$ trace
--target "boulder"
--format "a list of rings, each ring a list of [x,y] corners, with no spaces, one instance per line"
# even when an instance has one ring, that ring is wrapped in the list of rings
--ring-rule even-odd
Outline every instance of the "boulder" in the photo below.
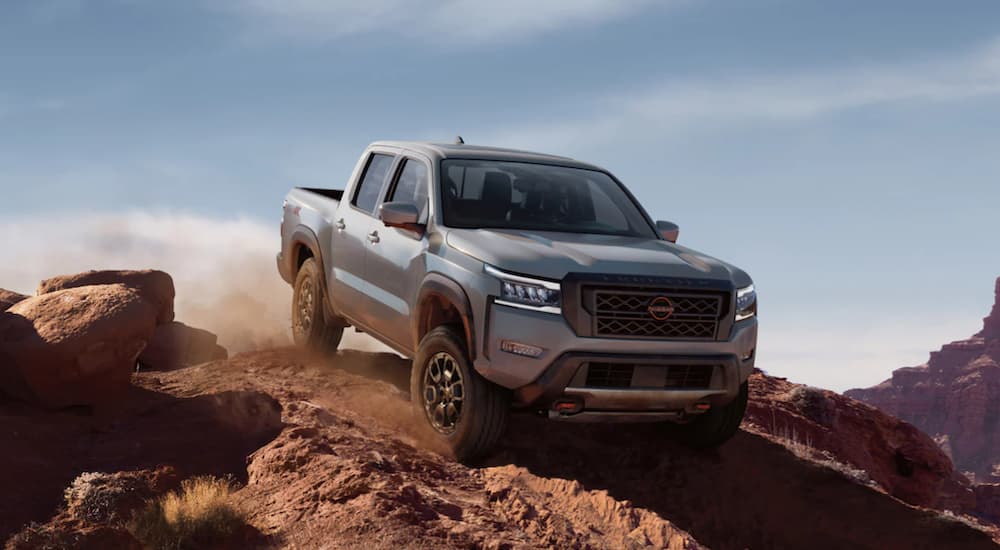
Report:
[[[94,285],[121,284],[137,290],[143,298],[155,305],[157,309],[157,324],[172,322],[174,318],[174,305],[175,289],[173,281],[170,275],[162,271],[154,270],[141,270],[137,271],[129,270],[108,270],[104,271],[92,271],[71,275],[58,276],[42,281],[36,293],[40,295],[69,288]]]
[[[209,331],[188,326],[179,322],[172,322],[157,326],[149,343],[139,357],[139,362],[144,368],[152,370],[170,370],[214,360],[225,359],[229,356],[227,350],[217,344],[217,336]]]
[[[156,308],[142,297],[138,291],[120,284],[70,288],[29,298],[0,314],[0,391],[13,397],[55,408],[77,405],[100,405],[114,403],[128,387],[138,356],[152,336],[156,323]]]
[[[4,311],[15,304],[29,297],[28,296],[11,291],[0,288],[0,312]]]

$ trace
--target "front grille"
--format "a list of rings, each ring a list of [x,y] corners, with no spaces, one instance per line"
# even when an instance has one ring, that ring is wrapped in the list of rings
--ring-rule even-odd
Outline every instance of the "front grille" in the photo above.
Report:
[[[649,388],[682,389],[709,388],[714,366],[701,364],[693,365],[641,365],[621,363],[590,362],[587,367],[586,386],[596,388]]]
[[[592,292],[592,307],[594,336],[665,339],[700,340],[712,340],[716,338],[721,317],[723,313],[723,293],[697,294],[673,291],[610,289],[597,289]],[[664,305],[669,305],[670,313],[663,319],[656,318],[664,315]],[[661,306],[661,311],[651,312],[651,307]]]

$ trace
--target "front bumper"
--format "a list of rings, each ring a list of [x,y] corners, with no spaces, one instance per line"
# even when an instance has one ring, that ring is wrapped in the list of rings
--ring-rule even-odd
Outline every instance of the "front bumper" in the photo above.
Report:
[[[724,405],[738,396],[740,385],[748,378],[754,367],[758,320],[754,318],[734,324],[727,340],[664,340],[579,337],[568,325],[562,316],[491,304],[482,349],[475,362],[477,371],[491,381],[513,390],[514,401],[519,406],[543,410],[559,400],[570,399],[582,403],[582,411],[569,416],[558,415],[566,419],[623,420],[656,420],[700,412],[706,404],[711,407]],[[702,387],[666,388],[645,383],[673,365],[701,365],[712,369],[710,381]],[[635,372],[647,372],[650,376],[636,375],[629,387],[587,387],[587,371],[589,363],[598,361],[604,364],[634,365]],[[544,348],[538,359],[517,355],[500,350],[502,339]]]

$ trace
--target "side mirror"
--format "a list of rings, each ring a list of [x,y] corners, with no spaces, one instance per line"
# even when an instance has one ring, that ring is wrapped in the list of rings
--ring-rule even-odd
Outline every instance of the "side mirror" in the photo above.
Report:
[[[386,227],[398,227],[407,230],[422,233],[424,229],[424,225],[419,223],[419,218],[420,214],[416,206],[407,202],[390,202],[382,204],[379,208],[379,216]]]
[[[679,235],[679,226],[672,222],[660,220],[656,222],[656,229],[664,239],[670,242],[676,243]]]

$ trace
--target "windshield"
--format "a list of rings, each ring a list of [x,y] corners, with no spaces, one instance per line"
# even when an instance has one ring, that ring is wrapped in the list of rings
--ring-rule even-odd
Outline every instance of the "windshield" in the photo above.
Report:
[[[656,238],[655,233],[637,207],[618,183],[605,173],[599,171],[550,165],[502,161],[449,159],[442,161],[441,190],[444,213],[444,225],[457,228],[494,228],[600,234]]]

